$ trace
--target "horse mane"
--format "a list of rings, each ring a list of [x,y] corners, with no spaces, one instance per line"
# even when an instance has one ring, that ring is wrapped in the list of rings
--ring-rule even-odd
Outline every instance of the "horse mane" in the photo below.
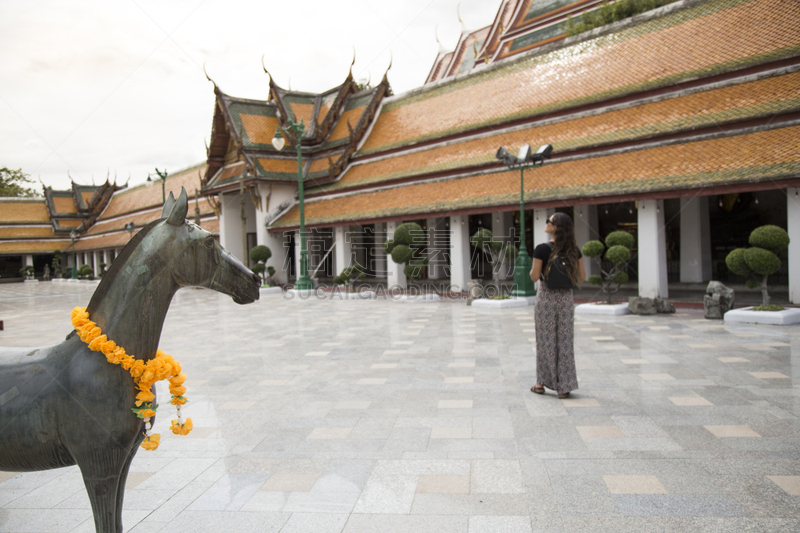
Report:
[[[111,265],[104,275],[100,283],[94,293],[87,307],[87,311],[91,316],[93,312],[99,304],[102,298],[106,295],[108,286],[111,285],[125,262],[132,254],[147,234],[160,222],[165,219],[159,218],[146,226],[135,235],[124,248],[120,255],[116,257]]]

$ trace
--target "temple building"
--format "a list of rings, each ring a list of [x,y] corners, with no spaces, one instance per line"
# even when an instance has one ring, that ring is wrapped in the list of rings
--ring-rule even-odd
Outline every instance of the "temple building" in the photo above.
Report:
[[[184,186],[190,197],[189,217],[209,231],[218,233],[219,220],[208,200],[199,194],[201,176],[205,171],[205,163],[168,176],[163,182],[159,179],[134,187],[129,187],[108,181],[98,186],[79,185],[74,183],[71,190],[55,190],[45,186],[43,198],[0,198],[0,277],[16,279],[22,266],[33,266],[37,277],[41,277],[47,264],[53,277],[56,270],[51,266],[56,253],[61,254],[64,274],[74,266],[90,265],[96,275],[109,265],[136,232],[150,222],[160,217],[163,195],[178,194]]]
[[[405,286],[404,273],[384,252],[383,244],[401,222],[417,221],[427,233],[423,251],[430,260],[422,278],[464,289],[471,278],[490,278],[484,253],[470,247],[470,235],[486,227],[498,238],[518,244],[523,230],[528,251],[545,238],[544,221],[557,210],[573,216],[579,245],[622,228],[638,239],[629,273],[643,297],[669,297],[669,283],[744,282],[727,270],[724,259],[732,249],[744,246],[752,229],[770,223],[787,229],[792,241],[781,271],[770,277],[771,284],[788,285],[790,302],[800,303],[800,4],[794,0],[682,0],[568,37],[566,19],[580,20],[584,12],[602,8],[600,0],[502,0],[491,26],[474,30],[463,28],[454,51],[440,50],[421,87],[394,95],[387,75],[375,86],[357,84],[349,72],[341,84],[319,94],[287,90],[265,77],[265,100],[231,96],[214,84],[215,103],[206,162],[167,179],[167,191],[186,185],[203,226],[218,233],[222,245],[244,261],[255,244],[269,245],[278,282],[291,283],[298,273],[300,212],[297,145],[302,156],[303,206],[312,279],[329,279],[357,261],[374,281]],[[16,255],[36,263],[36,254],[71,249],[70,232],[75,228],[80,261],[99,264],[129,239],[126,222],[140,225],[159,216],[161,187],[120,189],[107,183],[99,187],[48,192],[43,200],[3,200],[0,204],[0,256]],[[522,171],[525,228],[520,228],[520,173],[494,157],[500,146],[515,154],[522,145],[553,145],[553,156],[542,165]],[[279,151],[271,144],[280,125],[287,146]],[[298,136],[288,128],[290,121],[305,126]],[[587,271],[596,272],[597,266],[587,261]],[[499,274],[508,280],[509,264]]]
[[[668,282],[704,282],[715,279],[742,283],[728,272],[723,260],[730,250],[747,244],[748,235],[757,225],[774,224],[788,229],[792,243],[782,271],[772,276],[773,283],[790,285],[790,301],[800,304],[800,54],[800,3],[784,0],[683,0],[569,37],[564,32],[566,17],[599,7],[600,1],[510,0],[502,2],[492,26],[475,31],[464,30],[453,52],[440,51],[423,86],[394,96],[385,77],[375,88],[358,88],[349,74],[343,84],[319,95],[281,89],[270,79],[267,100],[248,100],[227,95],[215,85],[216,103],[202,193],[217,198],[220,210],[220,241],[240,257],[249,242],[269,245],[280,281],[289,282],[297,273],[299,213],[296,144],[302,149],[305,218],[311,277],[330,277],[357,260],[372,277],[405,286],[404,272],[383,253],[383,243],[401,222],[416,221],[430,234],[424,251],[431,260],[423,276],[464,288],[469,279],[482,276],[480,253],[470,248],[469,237],[482,226],[511,241],[519,237],[520,170],[510,170],[494,156],[501,145],[514,154],[521,145],[553,145],[553,157],[542,166],[523,171],[527,250],[545,239],[544,224],[549,215],[560,210],[574,217],[579,245],[623,228],[638,238],[631,273],[642,297],[669,297]],[[270,144],[278,124],[285,128],[289,120],[305,123],[305,132],[280,152]]]

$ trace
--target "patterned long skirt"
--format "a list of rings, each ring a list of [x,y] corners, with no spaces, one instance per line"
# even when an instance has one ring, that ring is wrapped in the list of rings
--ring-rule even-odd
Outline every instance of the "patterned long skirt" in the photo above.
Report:
[[[578,389],[574,353],[574,310],[573,293],[571,289],[548,289],[544,282],[540,282],[535,304],[537,382],[552,390],[556,390],[559,395]]]

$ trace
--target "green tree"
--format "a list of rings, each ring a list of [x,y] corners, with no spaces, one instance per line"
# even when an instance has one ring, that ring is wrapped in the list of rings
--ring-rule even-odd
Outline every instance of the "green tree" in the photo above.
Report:
[[[772,225],[767,225],[756,228],[750,235],[749,240],[750,248],[737,248],[730,252],[726,258],[726,265],[732,272],[747,278],[747,287],[752,289],[760,288],[762,292],[762,308],[768,308],[770,299],[767,288],[767,282],[768,276],[778,271],[781,265],[781,261],[778,255],[784,252],[788,247],[790,240],[788,233],[782,228]]]
[[[427,240],[425,231],[417,224],[412,222],[398,225],[395,231],[392,239],[387,240],[384,246],[384,251],[391,256],[392,260],[397,264],[404,264],[404,272],[408,279],[417,279],[421,276],[425,266],[429,263],[429,258],[419,258],[419,252],[426,244]]]
[[[23,173],[21,169],[13,170],[6,167],[0,168],[0,197],[33,197],[38,194],[34,191],[24,185],[29,183],[33,185],[34,181],[30,179],[28,175]]]
[[[581,251],[584,256],[596,259],[600,265],[601,274],[589,275],[588,282],[593,285],[601,286],[607,297],[607,304],[611,303],[612,294],[618,291],[620,284],[628,282],[629,276],[625,271],[628,262],[631,258],[631,250],[635,244],[635,239],[631,234],[624,231],[615,231],[606,236],[605,243],[595,240],[585,243]],[[601,258],[604,258],[614,264],[609,271],[603,271]]]
[[[268,277],[265,273],[267,270],[266,262],[271,258],[271,251],[266,245],[258,245],[251,249],[250,254],[250,259],[256,263],[251,269],[255,273],[259,275],[262,279],[262,283],[264,286],[268,286],[268,280],[272,275],[271,273]],[[274,275],[274,268],[272,272]]]

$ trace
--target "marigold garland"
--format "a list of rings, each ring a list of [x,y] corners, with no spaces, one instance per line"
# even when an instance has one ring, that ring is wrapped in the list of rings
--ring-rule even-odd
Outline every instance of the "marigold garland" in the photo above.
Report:
[[[151,405],[156,395],[150,390],[155,382],[168,379],[171,396],[171,404],[176,406],[178,419],[172,419],[170,429],[174,434],[186,435],[193,429],[192,420],[188,417],[184,423],[181,414],[181,408],[188,400],[184,395],[186,388],[183,384],[187,377],[181,370],[180,363],[171,356],[158,349],[155,358],[145,362],[126,353],[125,349],[106,337],[95,322],[91,321],[85,307],[76,307],[71,313],[72,324],[82,341],[86,343],[91,350],[101,352],[109,363],[120,365],[131,374],[138,390],[135,403],[136,407],[131,409],[138,417],[144,419],[146,439],[140,445],[146,450],[156,450],[160,443],[160,435],[152,432],[150,421],[159,405]]]

